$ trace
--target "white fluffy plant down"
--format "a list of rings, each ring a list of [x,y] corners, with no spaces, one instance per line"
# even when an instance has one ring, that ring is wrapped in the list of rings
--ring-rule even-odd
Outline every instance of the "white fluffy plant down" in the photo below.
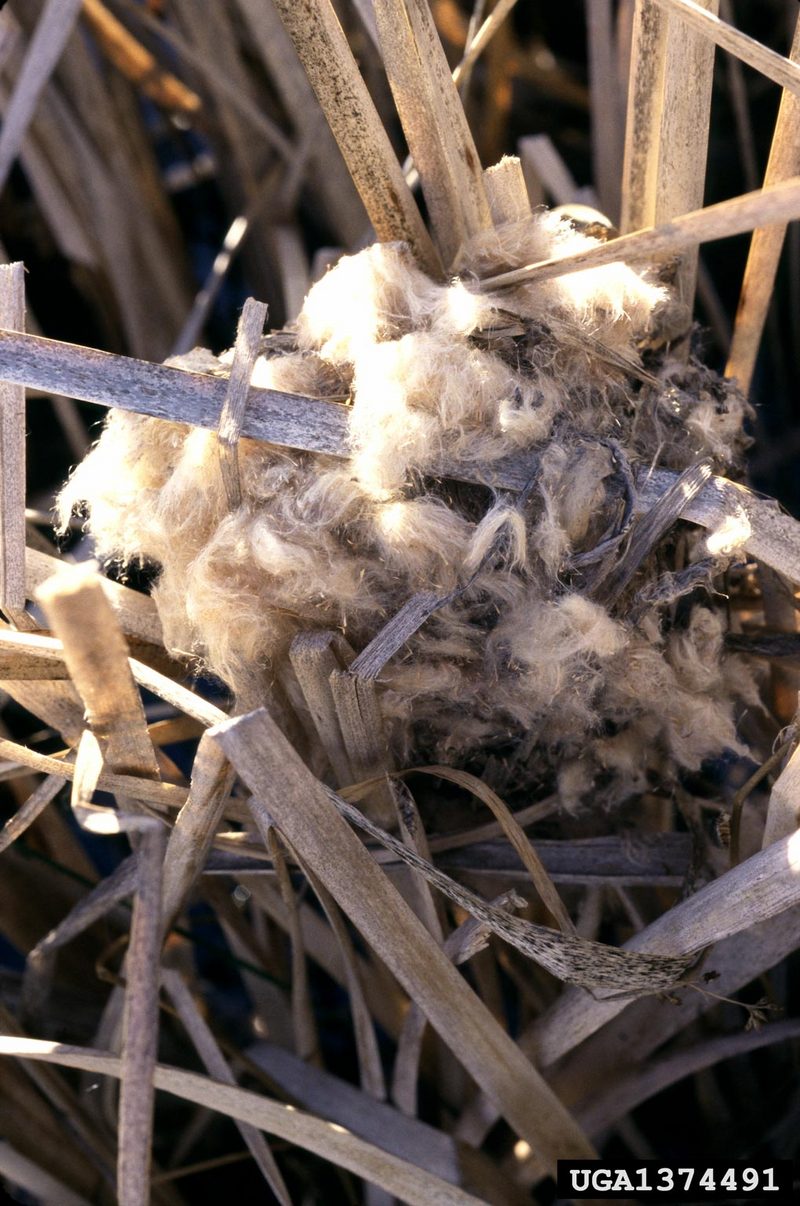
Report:
[[[463,252],[461,277],[443,285],[424,276],[403,244],[376,245],[342,260],[313,287],[293,328],[265,339],[252,384],[349,402],[350,460],[282,450],[247,438],[239,443],[242,503],[231,512],[220,474],[217,433],[118,411],[110,412],[104,433],[60,495],[61,522],[83,507],[101,559],[156,565],[155,597],[169,648],[210,668],[248,706],[265,701],[288,731],[298,731],[304,705],[287,656],[293,636],[307,630],[338,630],[358,653],[418,591],[456,592],[389,661],[377,683],[387,742],[398,763],[445,762],[477,768],[506,790],[532,783],[557,783],[568,807],[587,799],[622,800],[726,750],[741,750],[735,727],[736,699],[757,699],[748,669],[723,653],[724,615],[712,590],[684,590],[673,571],[707,562],[707,581],[725,564],[688,525],[676,524],[646,555],[618,597],[604,601],[597,570],[623,557],[633,530],[628,500],[635,469],[657,464],[680,471],[707,457],[718,472],[735,471],[743,446],[744,399],[702,365],[670,363],[667,338],[675,316],[666,288],[653,277],[618,264],[493,294],[478,285],[482,275],[595,243],[552,213],[500,228]],[[436,475],[441,462],[482,467],[520,451],[535,455],[536,471],[521,498]]]

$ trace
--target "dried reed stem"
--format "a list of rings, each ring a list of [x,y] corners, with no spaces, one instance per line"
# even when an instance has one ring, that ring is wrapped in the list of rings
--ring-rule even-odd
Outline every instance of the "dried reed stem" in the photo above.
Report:
[[[758,228],[754,233],[745,270],[729,356],[725,371],[726,376],[736,378],[741,389],[747,394],[750,389],[757,356],[773,293],[778,264],[786,233],[786,224]],[[800,122],[800,97],[784,89],[776,122],[764,183],[767,187],[800,173],[800,148],[796,133]],[[799,20],[790,53],[790,60],[800,69],[800,24]]]
[[[109,60],[132,82],[139,85],[145,94],[162,106],[188,114],[197,113],[201,107],[200,97],[172,74],[160,69],[154,56],[136,40],[115,16],[111,14],[101,0],[83,0],[83,13]]]
[[[800,64],[781,55],[720,19],[714,11],[708,11],[711,6],[699,3],[694,0],[649,0],[674,16],[702,37],[727,50],[765,76],[791,92],[800,95]]]
[[[590,91],[593,173],[599,208],[615,222],[619,220],[620,192],[620,174],[622,159],[622,147],[619,122],[619,106],[611,0],[586,0],[586,12]]]
[[[382,1186],[412,1206],[479,1206],[479,1199],[408,1161],[401,1159],[325,1120],[272,1100],[261,1094],[220,1083],[197,1074],[158,1064],[155,1071],[155,1086],[174,1095],[276,1135],[332,1161],[337,1165]],[[81,1069],[97,1074],[121,1078],[121,1060],[96,1050],[20,1037],[1,1036],[0,1054]]]
[[[26,455],[25,442],[26,416],[24,387],[4,382],[0,387],[0,608],[10,618],[27,627],[24,612],[26,597],[25,570],[25,508],[26,488],[25,477]],[[24,266],[20,263],[0,266],[0,323],[3,327],[23,331],[25,316]]]
[[[150,1201],[150,1170],[153,1125],[154,1085],[158,1040],[158,1001],[161,936],[161,889],[166,830],[159,822],[140,820],[137,859],[137,890],[135,895],[126,970],[127,979],[123,1025],[122,1077],[119,1112],[118,1192],[120,1206],[147,1206]]]
[[[264,709],[241,719],[225,723],[214,732],[250,788],[260,796],[292,844],[416,1001],[474,1078],[500,1106],[511,1124],[549,1166],[569,1152],[589,1156],[592,1150],[558,1102],[505,1033],[466,986],[443,953],[396,892],[333,807],[321,785],[312,777]],[[295,806],[295,799],[303,799],[302,811]]]
[[[88,722],[102,743],[104,758],[112,772],[156,779],[160,778],[159,767],[148,731],[141,699],[128,663],[128,649],[98,576],[76,571],[49,579],[38,591],[38,597],[56,634],[63,642],[63,657],[72,678],[86,704]]]
[[[84,0],[48,0],[41,13],[32,37],[12,95],[5,109],[0,137],[0,190],[4,187],[27,132],[42,93],[58,63],[74,27]]]
[[[275,0],[275,4],[290,35],[349,169],[379,240],[386,241],[400,240],[408,242],[422,267],[436,277],[441,271],[438,258],[380,119],[359,72],[330,0]]]
[[[241,506],[242,494],[238,456],[238,448],[253,368],[259,353],[261,339],[267,315],[267,305],[248,297],[239,321],[234,349],[230,375],[218,427],[218,443],[219,465],[229,506],[232,511]]]
[[[484,279],[483,288],[496,289],[550,279],[568,273],[616,262],[651,261],[668,254],[677,254],[700,243],[737,235],[771,223],[790,221],[800,217],[800,175],[766,189],[741,195],[692,212],[679,215],[653,228],[641,229],[583,251],[532,264]]]
[[[414,163],[418,172],[429,211],[434,238],[446,267],[453,265],[464,242],[492,225],[477,151],[426,0],[375,0],[374,6],[387,74]]]

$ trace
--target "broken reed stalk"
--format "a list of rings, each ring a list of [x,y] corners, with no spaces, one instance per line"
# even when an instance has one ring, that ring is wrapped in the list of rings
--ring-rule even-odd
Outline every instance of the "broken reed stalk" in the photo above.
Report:
[[[452,266],[464,242],[492,225],[477,151],[426,0],[375,0],[375,13],[387,75],[429,211],[433,235],[446,269]]]
[[[674,218],[655,227],[638,230],[583,251],[550,259],[484,278],[481,285],[488,289],[499,289],[525,283],[532,284],[570,273],[618,262],[634,262],[679,253],[700,243],[735,236],[772,223],[791,221],[800,216],[800,177],[795,177],[759,191],[745,194]]]
[[[160,779],[159,767],[148,732],[142,703],[129,666],[127,646],[96,572],[91,577],[77,570],[52,578],[40,587],[38,597],[58,638],[63,641],[63,656],[71,677],[85,702],[88,722],[103,746],[104,759],[113,773]]]
[[[659,132],[649,151],[656,159],[655,178],[655,204],[652,218],[647,224],[657,226],[702,206],[704,195],[715,46],[670,15],[665,29],[662,110]],[[693,246],[681,252],[675,283],[675,297],[693,309],[697,269],[697,251]],[[719,0],[702,0],[702,6],[713,14],[718,11]]]
[[[379,240],[383,241],[402,240],[409,244],[421,265],[435,277],[441,272],[438,257],[376,110],[363,81],[330,0],[274,0],[332,130]]]
[[[655,220],[658,159],[657,150],[660,144],[665,68],[666,15],[653,3],[639,2],[635,4],[631,40],[630,71],[626,119],[621,196],[620,230],[624,234],[651,226]]]

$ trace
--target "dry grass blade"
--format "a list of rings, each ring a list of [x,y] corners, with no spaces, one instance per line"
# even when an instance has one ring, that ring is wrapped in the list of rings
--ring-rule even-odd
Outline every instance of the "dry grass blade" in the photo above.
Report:
[[[102,577],[103,589],[115,613],[120,626],[127,635],[138,638],[156,646],[161,645],[163,639],[160,620],[153,600],[148,596],[134,591],[122,584]],[[25,554],[25,578],[28,597],[33,597],[37,588],[54,575],[70,570],[72,564],[53,556],[28,548]]]
[[[486,48],[514,7],[518,0],[498,0],[494,7],[475,33],[474,37],[469,38],[462,58],[452,75],[453,83],[457,86],[463,87],[465,81],[478,59]]]
[[[778,265],[786,233],[786,225],[774,225],[757,229],[754,233],[744,275],[729,357],[725,372],[726,376],[736,378],[740,387],[745,393],[749,391],[768,310],[772,297]],[[796,133],[800,119],[800,100],[796,94],[784,90],[777,118],[764,183],[765,187],[800,173],[800,151],[797,145]],[[797,23],[789,59],[800,69],[800,22]]]
[[[212,1033],[201,1014],[185,982],[177,971],[165,967],[161,973],[164,986],[181,1020],[208,1072],[214,1079],[224,1084],[235,1086],[235,1078]],[[238,1122],[237,1126],[249,1150],[274,1194],[282,1206],[291,1206],[291,1199],[275,1160],[263,1136],[258,1129],[246,1123]]]
[[[452,267],[464,243],[492,225],[477,152],[428,4],[422,0],[374,0],[374,8],[387,74],[410,151],[424,192],[436,243],[446,267]]]
[[[114,773],[132,773],[141,777],[160,778],[158,765],[148,732],[142,703],[128,664],[128,649],[98,576],[76,571],[50,579],[40,587],[37,595],[55,632],[64,644],[64,659],[77,688],[85,701],[89,723],[102,742],[104,759]]]
[[[542,901],[555,919],[564,934],[576,934],[574,924],[560,896],[534,847],[525,834],[518,820],[497,793],[481,780],[467,772],[442,766],[433,766],[428,768],[419,768],[419,773],[435,776],[459,785],[482,801],[494,815],[502,831],[518,855],[529,874],[532,882]]]
[[[369,644],[354,658],[349,669],[362,680],[376,680],[387,663],[434,612],[451,602],[458,592],[442,595],[429,591],[421,591],[412,596],[382,628]]]
[[[697,992],[684,992],[680,1002],[667,1008],[655,999],[642,1000],[631,1005],[578,1049],[562,1060],[554,1074],[558,1090],[570,1102],[606,1091],[612,1094],[614,1082],[645,1062],[649,1056],[718,1004],[717,997]],[[714,950],[708,965],[719,976],[712,984],[716,994],[730,997],[748,983],[762,976],[790,954],[800,940],[800,908],[796,908],[723,941]],[[522,1038],[523,1047],[534,1041],[532,1033]]]
[[[647,997],[629,1004],[584,1041],[576,1034],[576,1042],[557,1054],[545,1049],[542,1065],[549,1068],[558,1061],[550,1073],[553,1086],[565,1102],[571,1107],[586,1098],[607,1093],[612,1099],[616,1081],[635,1070],[639,1073],[650,1055],[718,1003],[717,997],[699,992],[682,992],[674,1004],[667,1005],[661,998]],[[714,993],[729,997],[785,959],[800,944],[800,906],[723,940],[715,947],[708,965],[719,976],[714,982]],[[483,1098],[479,1097],[466,1109],[459,1126],[459,1135],[470,1143],[480,1145],[498,1118],[498,1112]],[[522,1049],[533,1054],[538,1048],[538,1021],[534,1021],[519,1038]]]
[[[772,845],[731,870],[664,914],[633,939],[626,948],[635,951],[656,951],[684,952],[689,957],[740,931],[785,912],[800,900],[800,837],[795,834]],[[551,1063],[585,1039],[618,1014],[626,1006],[623,1000],[591,1000],[583,994],[568,992],[563,995],[536,1026],[536,1039],[543,1065]]]
[[[425,1015],[416,1003],[412,1002],[403,1026],[398,1043],[393,1072],[391,1090],[391,1099],[406,1116],[413,1117],[417,1111],[417,1085],[422,1044],[427,1023]],[[468,918],[451,933],[443,945],[444,954],[458,967],[486,948],[492,931],[490,927],[474,918]],[[491,901],[492,906],[507,909],[523,903],[512,893],[506,893]]]
[[[706,7],[692,0],[652,0],[658,5],[705,38],[730,52],[762,74],[795,94],[800,95],[800,66],[720,19],[715,12],[706,11]]]
[[[423,874],[430,884],[475,917],[486,922],[496,934],[565,982],[592,989],[605,988],[621,993],[652,992],[673,986],[684,974],[690,961],[685,957],[665,955],[660,957],[632,957],[619,949],[594,943],[516,918],[509,912],[489,905],[479,896],[456,882],[367,819],[359,810],[326,789],[328,797],[342,815],[353,825],[365,831],[409,866]]]
[[[589,1134],[597,1134],[649,1099],[685,1078],[724,1060],[735,1058],[777,1043],[788,1042],[800,1037],[800,1023],[796,1018],[777,1021],[760,1028],[701,1041],[683,1050],[653,1060],[646,1067],[615,1081],[613,1094],[601,1094],[581,1105],[580,1117]]]
[[[41,1011],[50,989],[57,951],[105,916],[120,902],[135,892],[138,874],[136,856],[131,856],[121,862],[115,870],[82,898],[61,923],[47,934],[29,953],[23,982],[22,997],[26,1010],[35,1016]]]
[[[357,1055],[361,1087],[371,1098],[381,1101],[387,1099],[386,1087],[376,1035],[364,994],[353,944],[338,906],[319,880],[293,851],[295,858],[317,897],[334,934],[341,953],[350,1005]]]
[[[399,1157],[410,1160],[431,1173],[455,1184],[460,1184],[458,1151],[454,1142],[448,1135],[425,1123],[409,1120],[386,1103],[376,1101],[354,1086],[320,1069],[312,1067],[273,1043],[258,1042],[246,1050],[247,1057],[265,1071],[294,1101],[390,1151]]]
[[[30,826],[52,801],[63,786],[64,780],[58,776],[48,776],[29,796],[27,800],[5,824],[0,832],[0,853],[9,848]]]
[[[733,546],[743,547],[754,557],[796,583],[800,583],[800,524],[770,500],[761,498],[747,489],[715,475],[680,511],[681,518],[709,529],[712,533],[726,523],[732,526]],[[654,470],[639,478],[637,485],[636,510],[649,510],[661,496],[675,484],[678,475],[664,470]]]
[[[132,674],[138,685],[147,689],[182,712],[208,727],[220,722],[226,716],[222,710],[192,691],[156,670],[132,657],[129,661]]]
[[[25,388],[4,383],[0,388],[0,607],[8,617],[24,627],[31,627],[24,614],[26,597],[25,582],[25,427]],[[20,263],[0,266],[0,326],[23,331],[25,316],[24,266]]]
[[[188,114],[197,113],[201,107],[200,99],[195,93],[173,75],[160,69],[155,59],[107,9],[101,0],[83,0],[83,13],[109,60],[129,79],[140,86],[143,92],[153,100],[167,108]]]
[[[700,243],[734,236],[771,223],[784,223],[800,217],[800,177],[796,177],[761,191],[748,193],[677,217],[656,227],[638,230],[580,252],[566,255],[532,264],[484,279],[481,285],[487,289],[497,289],[525,283],[530,284],[578,271],[617,262],[652,260],[667,254],[681,252]]]
[[[378,237],[382,241],[403,240],[409,243],[421,265],[435,276],[441,272],[437,255],[382,124],[357,67],[330,0],[274,0],[325,114]]]
[[[128,775],[119,775],[102,772],[97,781],[97,788],[130,799],[138,800],[164,810],[171,808],[180,809],[186,802],[188,793],[184,787]],[[38,772],[71,781],[75,776],[75,766],[64,759],[41,754],[29,748],[4,739],[0,739],[0,756]]]
[[[474,0],[464,43],[464,54],[461,61],[452,75],[462,100],[465,104],[470,91],[474,62],[464,62],[484,19],[486,7],[486,0]]]
[[[302,1059],[319,1062],[319,1038],[311,999],[306,956],[297,900],[283,852],[271,821],[256,801],[250,801],[252,815],[277,874],[279,889],[288,919],[288,930],[291,940],[291,1003],[295,1050]]]
[[[150,1173],[154,1096],[154,1072],[157,1061],[159,970],[162,936],[161,915],[162,911],[161,888],[166,832],[159,822],[141,823],[137,857],[137,889],[134,901],[129,950],[127,958],[119,1119],[118,1190],[120,1206],[147,1206],[150,1201]]]
[[[333,808],[328,794],[307,770],[264,710],[220,726],[215,733],[242,777],[267,806],[275,822],[429,1018],[431,1023],[511,1124],[550,1167],[568,1153],[591,1153],[591,1148],[533,1068],[466,985]],[[304,801],[300,810],[296,799]]]
[[[264,206],[264,196],[257,197],[247,213],[237,215],[230,224],[204,283],[196,295],[189,313],[184,321],[171,350],[171,357],[176,358],[192,351],[200,340],[203,330],[234,260],[251,228],[254,219]]]
[[[2,1140],[0,1144],[0,1176],[32,1196],[44,1206],[90,1206],[88,1199],[72,1191],[64,1183],[42,1169],[32,1160],[22,1155],[8,1141]]]
[[[238,456],[238,448],[253,369],[257,357],[267,315],[267,305],[248,297],[239,322],[228,384],[219,422],[218,435],[219,464],[230,509],[234,510],[241,505],[242,495]]]
[[[164,1065],[156,1065],[154,1078],[156,1087],[188,1101],[192,1101],[264,1130],[315,1153],[391,1192],[412,1206],[478,1206],[478,1199],[407,1162],[385,1152],[339,1127],[246,1090],[222,1084],[199,1075]],[[43,1061],[119,1078],[121,1074],[121,1061],[116,1057],[90,1049],[25,1038],[1,1037],[0,1054],[26,1059]]]
[[[427,861],[432,861],[426,833],[414,798],[403,781],[395,783],[394,794],[399,832],[404,844]],[[408,898],[412,908],[439,945],[443,945],[449,927],[442,902],[436,898],[424,876],[412,871],[411,878],[412,897]]]
[[[436,853],[454,849],[498,836],[503,832],[499,822],[495,821],[450,834],[435,836],[429,842],[431,852]],[[554,795],[517,811],[513,814],[518,826],[523,827],[557,813],[560,803],[559,797]],[[343,798],[349,798],[348,793],[342,791]],[[408,773],[419,768],[412,768]]]
[[[169,925],[181,907],[203,865],[224,812],[224,808],[233,784],[234,774],[218,746],[202,734],[193,763],[191,782],[187,798],[177,817],[169,839],[165,861],[162,894],[163,920],[165,927]]]
[[[0,188],[4,187],[11,169],[27,132],[40,98],[63,52],[80,12],[83,0],[49,0],[42,12],[32,37],[13,93],[5,109],[0,137]]]

